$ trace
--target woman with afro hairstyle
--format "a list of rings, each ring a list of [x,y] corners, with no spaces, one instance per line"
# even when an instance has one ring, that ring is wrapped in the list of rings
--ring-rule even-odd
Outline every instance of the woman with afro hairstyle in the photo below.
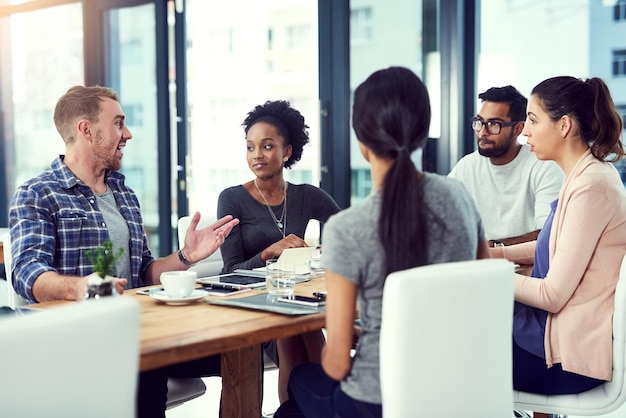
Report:
[[[265,266],[266,260],[279,257],[285,248],[305,247],[304,234],[309,221],[313,219],[323,222],[340,210],[336,202],[325,192],[319,188],[308,184],[289,184],[283,177],[284,169],[290,169],[301,158],[304,146],[309,142],[308,128],[303,116],[286,101],[278,100],[256,106],[247,116],[242,124],[246,135],[246,156],[249,167],[255,177],[251,181],[223,190],[219,196],[217,214],[220,219],[226,212],[241,221],[231,232],[221,247],[224,266],[222,273],[229,273],[237,269],[252,269]],[[323,335],[319,331],[276,341],[265,346],[266,352],[279,366],[279,398],[282,403],[287,399],[286,383],[292,368],[296,365],[306,362],[319,362],[323,343]]]

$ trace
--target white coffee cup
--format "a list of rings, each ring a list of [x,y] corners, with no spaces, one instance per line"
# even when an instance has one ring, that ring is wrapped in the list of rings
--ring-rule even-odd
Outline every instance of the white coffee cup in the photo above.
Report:
[[[169,271],[161,273],[160,277],[160,281],[164,288],[167,295],[172,299],[185,298],[190,296],[195,287],[198,272],[186,270],[188,271]]]

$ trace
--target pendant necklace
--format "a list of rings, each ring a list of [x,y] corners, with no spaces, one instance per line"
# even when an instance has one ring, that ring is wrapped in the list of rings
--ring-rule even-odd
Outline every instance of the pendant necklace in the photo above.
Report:
[[[263,200],[277,228],[281,234],[283,238],[285,238],[286,220],[286,210],[287,200],[286,196],[287,182],[284,183],[283,200],[283,207],[281,217],[277,218],[271,207],[271,206],[261,190],[258,186],[256,177],[253,181],[255,186]]]

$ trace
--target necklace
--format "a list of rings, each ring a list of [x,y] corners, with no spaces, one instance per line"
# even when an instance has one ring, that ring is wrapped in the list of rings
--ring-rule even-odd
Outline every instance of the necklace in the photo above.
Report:
[[[281,234],[283,238],[285,238],[286,218],[286,211],[287,199],[286,195],[287,183],[284,183],[283,198],[283,206],[282,213],[280,219],[277,218],[271,207],[271,206],[261,190],[258,186],[256,178],[253,181],[255,186],[262,198],[277,228]]]

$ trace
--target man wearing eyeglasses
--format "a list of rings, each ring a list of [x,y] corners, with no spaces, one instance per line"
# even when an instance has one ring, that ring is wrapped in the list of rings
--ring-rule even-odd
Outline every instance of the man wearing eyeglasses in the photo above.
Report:
[[[477,150],[463,157],[448,175],[464,183],[474,200],[483,220],[486,236],[491,246],[511,245],[536,239],[550,211],[550,203],[556,199],[564,178],[563,172],[553,161],[539,161],[528,147],[521,144],[516,140],[523,130],[526,117],[527,99],[511,85],[503,87],[493,87],[478,95],[482,103],[479,113],[471,119],[471,125],[476,134]]]

